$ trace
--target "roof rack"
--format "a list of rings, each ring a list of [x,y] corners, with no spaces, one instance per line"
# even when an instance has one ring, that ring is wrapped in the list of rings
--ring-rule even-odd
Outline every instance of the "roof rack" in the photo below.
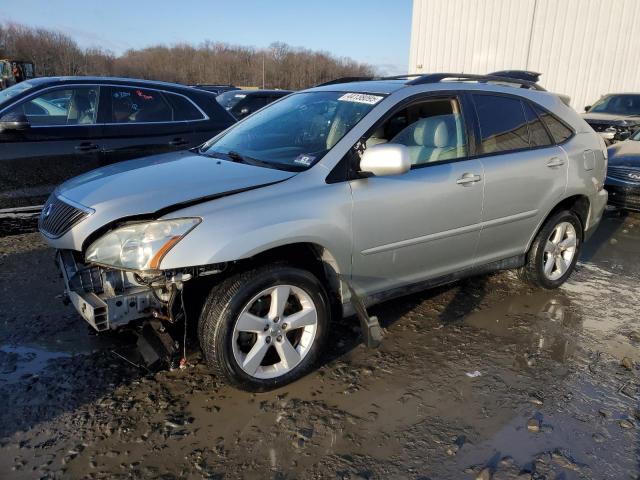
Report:
[[[523,88],[527,88],[542,91],[547,91],[535,82],[541,74],[534,72],[515,70],[510,71],[501,71],[486,75],[473,74],[453,73],[410,74],[391,76],[378,76],[342,77],[316,85],[317,87],[343,83],[347,83],[364,81],[387,80],[396,80],[411,79],[406,82],[406,85],[419,85],[431,83],[438,83],[444,80],[449,80],[487,82],[496,82],[519,85]]]
[[[505,77],[517,79],[524,80],[537,83],[539,79],[542,74],[537,72],[532,71],[520,70],[502,70],[504,71],[499,71],[488,73],[488,75],[495,76]]]
[[[542,91],[546,91],[543,87],[532,81],[526,80],[512,76],[483,75],[454,73],[435,73],[433,74],[425,74],[407,82],[407,85],[419,85],[431,83],[438,83],[444,80],[476,81],[481,82],[497,82],[522,85],[522,87]]]

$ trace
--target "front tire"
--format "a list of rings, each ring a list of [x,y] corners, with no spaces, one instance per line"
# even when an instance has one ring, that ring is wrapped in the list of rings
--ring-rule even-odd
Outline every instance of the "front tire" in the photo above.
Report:
[[[526,263],[521,270],[521,277],[530,284],[547,289],[557,288],[565,282],[573,272],[581,251],[583,236],[583,230],[581,222],[574,212],[565,210],[552,215],[545,223],[540,230],[527,254]]]
[[[199,325],[199,340],[209,367],[226,382],[244,390],[263,391],[283,386],[305,375],[315,364],[324,344],[329,322],[329,310],[326,292],[317,278],[307,271],[280,264],[250,270],[230,276],[212,289],[203,309]]]

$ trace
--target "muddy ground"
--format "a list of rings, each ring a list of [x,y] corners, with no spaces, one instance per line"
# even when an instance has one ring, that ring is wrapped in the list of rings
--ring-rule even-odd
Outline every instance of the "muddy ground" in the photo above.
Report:
[[[328,351],[317,371],[296,384],[268,394],[249,394],[222,386],[200,362],[197,353],[191,354],[188,369],[152,374],[121,359],[131,351],[130,336],[90,336],[81,317],[60,302],[61,285],[51,254],[34,232],[0,238],[0,478],[324,478],[505,479],[640,478],[640,339],[640,217],[609,212],[595,237],[586,245],[579,268],[568,284],[556,291],[539,291],[523,285],[509,272],[474,279],[383,304],[373,310],[386,327],[387,336],[380,350],[368,350],[360,344],[355,320],[334,326]]]

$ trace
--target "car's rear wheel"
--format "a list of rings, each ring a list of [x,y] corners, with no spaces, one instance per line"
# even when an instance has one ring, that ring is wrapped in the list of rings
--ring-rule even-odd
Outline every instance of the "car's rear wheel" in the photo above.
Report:
[[[208,364],[216,374],[237,387],[253,391],[261,391],[279,387],[300,378],[312,368],[324,343],[329,319],[329,311],[327,297],[321,283],[309,272],[284,265],[274,265],[239,273],[228,278],[212,290],[203,310],[199,327],[200,342]]]
[[[560,211],[548,219],[537,235],[527,255],[525,266],[521,270],[523,279],[536,286],[551,289],[559,287],[568,279],[575,267],[581,250],[583,235],[582,223],[573,211]]]

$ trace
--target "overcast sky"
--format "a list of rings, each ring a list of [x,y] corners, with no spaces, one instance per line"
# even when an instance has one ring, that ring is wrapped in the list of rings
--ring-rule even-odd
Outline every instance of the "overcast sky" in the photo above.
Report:
[[[264,47],[275,41],[285,42],[293,46],[327,51],[337,56],[346,56],[376,66],[386,75],[407,73],[411,20],[411,0],[341,0],[273,0],[269,1],[249,0],[224,1],[188,0],[173,1],[153,0],[55,0],[1,0],[0,21],[61,30],[71,36],[83,47],[99,46],[119,54],[130,48],[140,48],[156,44],[171,44],[179,42],[198,44],[205,40],[218,41],[247,46]]]

